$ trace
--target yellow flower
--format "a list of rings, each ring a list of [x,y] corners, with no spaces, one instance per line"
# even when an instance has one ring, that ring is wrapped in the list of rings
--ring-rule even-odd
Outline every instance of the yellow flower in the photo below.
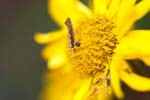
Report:
[[[35,35],[35,39],[38,43],[43,44],[47,44],[42,53],[45,60],[47,61],[50,72],[47,73],[46,82],[45,90],[43,93],[42,97],[45,100],[83,100],[96,99],[106,100],[111,98],[112,90],[118,98],[123,98],[124,95],[121,88],[120,81],[122,81],[128,85],[131,88],[137,91],[150,91],[150,79],[136,74],[132,70],[128,64],[125,60],[135,59],[137,58],[143,60],[146,64],[150,64],[150,30],[135,30],[131,29],[134,23],[138,20],[142,18],[150,9],[150,0],[142,0],[137,3],[136,0],[92,0],[92,5],[91,10],[81,2],[77,0],[49,0],[48,5],[48,10],[51,16],[62,29],[56,31],[47,33],[45,34],[39,33]],[[74,35],[74,38],[68,38],[68,34],[72,34],[67,32],[67,26],[64,24],[67,18],[71,18]],[[77,42],[81,44],[77,46],[73,44],[69,47],[69,41]]]

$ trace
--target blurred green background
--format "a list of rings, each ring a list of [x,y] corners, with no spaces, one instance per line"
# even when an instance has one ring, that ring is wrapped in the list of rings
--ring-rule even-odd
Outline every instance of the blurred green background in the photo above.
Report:
[[[42,59],[40,55],[42,48],[43,47],[38,44],[37,45],[33,39],[35,32],[47,32],[58,28],[55,23],[51,20],[47,12],[47,0],[1,0],[0,3],[0,57],[0,100],[37,100],[37,98],[39,94],[42,89],[42,78],[43,74],[46,69],[46,65],[44,61]],[[150,15],[146,15],[144,19],[138,22],[137,27],[137,28],[141,28],[150,29]],[[145,95],[140,93],[140,95],[144,95],[141,98],[145,97],[150,98],[149,93]],[[127,88],[126,90],[130,93],[134,92]],[[134,96],[135,98],[138,93],[136,93],[128,97]],[[87,3],[86,0],[81,0],[85,3]]]
[[[41,83],[42,74],[46,68],[46,64],[43,61],[40,54],[42,47],[33,40],[33,35],[37,32],[43,32],[50,31],[54,25],[50,20],[48,15],[47,12],[47,0],[1,0],[0,3],[0,100],[37,100],[37,96],[38,96],[42,86]]]

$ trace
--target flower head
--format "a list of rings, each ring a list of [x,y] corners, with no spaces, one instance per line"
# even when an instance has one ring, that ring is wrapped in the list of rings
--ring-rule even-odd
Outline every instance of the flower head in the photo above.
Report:
[[[136,74],[130,67],[125,60],[129,59],[133,59],[137,58],[143,60],[147,64],[149,64],[150,54],[150,50],[149,46],[147,46],[150,42],[149,38],[150,34],[150,30],[135,30],[131,29],[134,23],[145,15],[150,9],[150,4],[149,0],[142,0],[136,4],[136,0],[128,0],[130,1],[122,0],[92,0],[94,8],[90,9],[81,2],[77,0],[65,0],[65,2],[61,0],[49,0],[49,12],[52,17],[61,28],[60,30],[52,32],[45,34],[38,33],[35,37],[37,42],[46,45],[42,53],[47,62],[48,62],[48,66],[51,71],[48,75],[51,81],[48,85],[45,93],[49,95],[46,98],[50,97],[55,100],[83,100],[101,98],[105,99],[111,98],[112,91],[113,91],[118,98],[122,98],[124,95],[121,88],[120,82],[121,80],[127,84],[131,88],[138,91],[150,91],[150,78],[143,77]],[[143,86],[140,85],[139,81],[143,81]]]

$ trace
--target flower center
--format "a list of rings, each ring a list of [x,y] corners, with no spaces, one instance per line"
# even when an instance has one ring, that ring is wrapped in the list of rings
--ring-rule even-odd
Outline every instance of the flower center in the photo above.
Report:
[[[74,45],[74,51],[70,50],[68,54],[68,56],[72,61],[72,65],[80,72],[87,75],[93,76],[98,73],[101,72],[103,72],[109,69],[113,54],[114,54],[114,50],[116,47],[116,45],[118,42],[117,36],[115,32],[115,27],[114,23],[109,20],[104,16],[97,15],[89,18],[86,18],[80,22],[74,30],[74,39],[75,43],[73,44],[77,43],[79,45]]]

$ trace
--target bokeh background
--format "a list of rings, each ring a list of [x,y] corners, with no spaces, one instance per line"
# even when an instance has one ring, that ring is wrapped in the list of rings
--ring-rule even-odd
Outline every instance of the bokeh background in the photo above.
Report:
[[[37,45],[33,39],[33,35],[37,32],[43,32],[50,31],[54,25],[51,21],[47,13],[47,0],[0,0],[0,100],[37,100],[37,95],[38,97],[40,90],[41,92],[42,84],[41,79],[46,66],[45,62],[42,59],[40,53],[42,49],[42,47],[43,46]]]
[[[52,21],[47,12],[47,0],[1,0],[0,3],[0,100],[37,100],[41,90],[42,90],[43,85],[42,84],[42,80],[43,74],[46,70],[46,64],[42,59],[40,53],[42,49],[43,46],[36,44],[34,40],[33,39],[35,32],[47,32],[52,30],[59,29],[58,28],[54,22]],[[150,93],[138,93],[134,91],[131,91],[128,87],[124,86],[124,90],[128,92],[125,93],[128,94],[126,100],[134,100],[132,99],[140,100],[145,99],[150,100]],[[150,29],[150,15],[146,15],[143,19],[137,22],[136,28],[149,29]],[[86,5],[88,0],[82,0]],[[141,64],[144,66],[144,64],[140,63]]]

